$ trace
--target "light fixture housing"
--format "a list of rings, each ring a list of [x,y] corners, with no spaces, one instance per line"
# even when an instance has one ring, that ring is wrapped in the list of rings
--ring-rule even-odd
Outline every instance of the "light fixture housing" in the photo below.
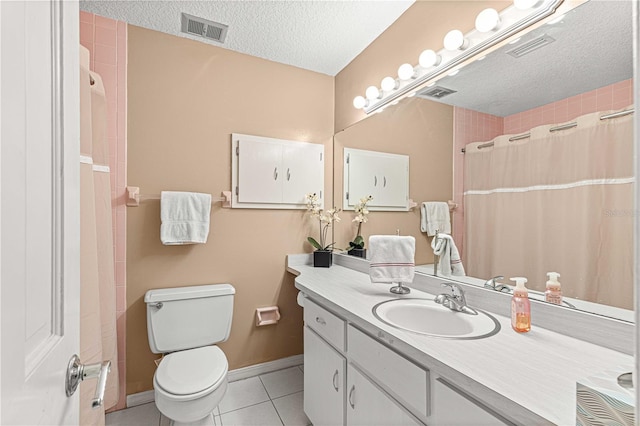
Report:
[[[444,48],[450,51],[463,50],[467,47],[469,43],[462,32],[459,30],[450,30],[444,38]]]
[[[366,107],[369,103],[367,99],[366,99],[362,96],[356,96],[353,100],[353,106],[357,109],[361,109]]]
[[[442,57],[434,51],[430,49],[427,49],[422,52],[419,57],[419,65],[424,68],[428,68],[439,65],[441,63]]]
[[[366,98],[371,101],[374,100],[379,99],[381,96],[380,90],[376,87],[374,86],[370,86],[366,89],[365,94]]]
[[[413,66],[408,63],[406,63],[401,65],[398,69],[398,76],[400,80],[409,80],[416,77],[415,71]]]
[[[476,18],[475,25],[476,30],[481,33],[486,33],[494,30],[498,28],[501,22],[500,17],[498,11],[492,8],[487,8],[480,12]]]
[[[381,87],[383,91],[388,92],[389,92],[398,88],[399,86],[399,82],[395,79],[392,77],[386,77],[381,81]]]

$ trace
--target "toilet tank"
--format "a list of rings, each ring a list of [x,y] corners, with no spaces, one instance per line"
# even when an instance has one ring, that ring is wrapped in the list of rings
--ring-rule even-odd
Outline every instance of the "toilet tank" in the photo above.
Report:
[[[210,345],[228,340],[231,327],[233,311],[234,287],[229,284],[214,284],[210,285],[191,286],[175,288],[155,289],[147,291],[144,298],[147,308],[147,325],[149,345],[153,353],[165,353]]]

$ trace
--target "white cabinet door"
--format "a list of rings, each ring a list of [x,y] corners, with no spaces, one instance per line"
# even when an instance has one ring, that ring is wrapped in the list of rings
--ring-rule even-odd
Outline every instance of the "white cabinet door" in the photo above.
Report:
[[[377,425],[384,426],[390,425],[399,426],[409,425],[413,426],[421,424],[401,408],[366,377],[349,363],[347,370],[347,426],[373,426]],[[307,372],[307,367],[305,363],[305,375]],[[305,389],[305,399],[306,397],[306,387]]]
[[[274,141],[243,138],[237,141],[237,146],[239,151],[237,193],[239,202],[246,203],[277,203],[282,201],[282,182],[285,177],[282,168],[282,145]]]
[[[409,156],[345,148],[344,153],[345,162],[344,167],[344,191],[343,210],[352,210],[362,197],[372,196],[373,200],[369,204],[370,210],[406,211],[408,207],[409,181]]]
[[[323,208],[324,170],[324,145],[239,134],[232,134],[232,207],[239,208],[302,209],[306,208],[305,194],[316,193],[320,199],[320,207]]]
[[[314,425],[331,426],[344,425],[346,360],[305,325],[304,330],[304,412]]]
[[[433,424],[439,425],[462,426],[506,425],[512,424],[505,419],[499,418],[497,414],[489,412],[487,408],[483,407],[476,402],[453,387],[443,380],[439,378],[434,380],[433,391],[433,410],[432,414]]]
[[[305,204],[305,194],[310,193],[316,193],[323,200],[324,176],[324,146],[319,144],[297,143],[291,144],[283,145],[283,174],[282,178],[283,186],[283,195],[282,202],[289,204]]]

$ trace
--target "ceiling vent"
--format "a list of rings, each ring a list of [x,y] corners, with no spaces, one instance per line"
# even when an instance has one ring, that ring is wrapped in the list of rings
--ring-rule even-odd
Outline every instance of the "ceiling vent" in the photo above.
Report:
[[[422,91],[417,94],[418,97],[427,98],[431,98],[440,99],[446,96],[455,93],[457,91],[440,86],[435,86],[426,89]]]
[[[181,31],[185,33],[200,36],[220,43],[224,43],[228,29],[228,25],[223,24],[207,20],[184,13],[182,13],[181,22]]]
[[[547,35],[543,35],[506,52],[507,54],[515,58],[519,58],[530,53],[551,43],[555,41],[555,39]]]

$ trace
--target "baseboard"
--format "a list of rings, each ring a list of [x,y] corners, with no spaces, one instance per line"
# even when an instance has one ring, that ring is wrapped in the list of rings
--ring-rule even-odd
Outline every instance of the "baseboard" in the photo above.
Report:
[[[126,404],[127,408],[135,406],[142,405],[147,403],[154,402],[154,391],[150,390],[146,391],[129,395],[127,395],[126,400]]]
[[[227,375],[228,382],[231,382],[249,378],[291,367],[303,364],[304,356],[302,354],[250,366],[229,371]],[[154,390],[127,395],[126,400],[127,408],[154,402]]]
[[[229,382],[231,382],[248,378],[275,371],[303,364],[304,356],[301,354],[272,361],[241,368],[229,371],[227,376]]]

